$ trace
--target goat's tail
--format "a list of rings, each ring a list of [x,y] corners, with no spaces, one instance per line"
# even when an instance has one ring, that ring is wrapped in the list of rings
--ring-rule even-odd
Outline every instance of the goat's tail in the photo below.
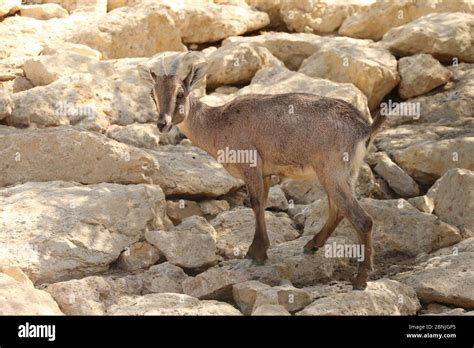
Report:
[[[377,132],[382,125],[386,120],[386,116],[382,115],[381,113],[381,109],[380,108],[375,112],[375,116],[371,125],[370,126],[369,131],[368,138],[366,142],[366,148],[370,147],[370,145],[372,142]]]

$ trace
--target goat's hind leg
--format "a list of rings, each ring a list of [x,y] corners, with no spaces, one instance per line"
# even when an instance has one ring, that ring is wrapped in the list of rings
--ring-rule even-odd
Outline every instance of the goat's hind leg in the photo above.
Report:
[[[328,210],[329,214],[326,222],[322,229],[304,246],[304,253],[309,254],[315,253],[318,249],[322,247],[341,221],[343,217],[334,201],[328,193]]]
[[[367,285],[367,283],[369,272],[373,270],[373,258],[372,235],[372,227],[373,223],[372,219],[364,210],[360,205],[354,196],[348,183],[344,183],[336,187],[335,197],[336,203],[344,216],[349,220],[357,232],[360,242],[364,248],[363,261],[359,262],[358,272],[356,277],[353,281],[353,288],[357,290],[363,290]]]

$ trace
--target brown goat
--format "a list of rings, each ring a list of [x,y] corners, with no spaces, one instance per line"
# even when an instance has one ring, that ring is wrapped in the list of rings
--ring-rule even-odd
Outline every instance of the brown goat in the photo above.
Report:
[[[230,162],[222,163],[229,173],[245,182],[256,221],[255,235],[246,255],[261,264],[268,258],[266,253],[270,243],[267,235],[264,212],[266,207],[271,175],[276,175],[282,178],[305,178],[317,176],[328,197],[329,215],[324,226],[315,237],[305,245],[304,252],[311,253],[322,247],[343,218],[347,218],[356,230],[365,250],[364,260],[359,263],[358,273],[353,282],[354,289],[365,289],[368,276],[373,267],[372,219],[359,204],[353,193],[359,169],[366,151],[366,144],[386,118],[378,115],[372,124],[366,121],[358,110],[350,104],[341,100],[300,93],[292,93],[276,95],[250,95],[236,99],[224,105],[215,107],[206,105],[192,95],[191,90],[205,75],[205,63],[194,64],[186,78],[180,79],[173,71],[156,74],[149,70],[141,76],[152,85],[152,96],[159,114],[158,127],[161,132],[168,132],[174,124],[196,145],[216,158],[225,148],[237,151],[254,151],[256,159],[255,163]],[[179,55],[176,62],[183,58]]]

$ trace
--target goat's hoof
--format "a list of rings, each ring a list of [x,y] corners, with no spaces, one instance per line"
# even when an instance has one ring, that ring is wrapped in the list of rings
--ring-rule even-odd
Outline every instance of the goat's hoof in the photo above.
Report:
[[[248,259],[252,260],[253,263],[260,266],[265,264],[266,258],[257,258],[251,255],[249,255],[247,254],[245,258]]]
[[[303,253],[306,254],[311,255],[316,253],[319,248],[315,246],[314,247],[313,241],[309,241],[304,247],[303,249]]]
[[[265,252],[263,255],[257,255],[253,253],[249,252],[248,252],[245,257],[246,259],[250,259],[251,260],[257,265],[263,265],[265,262],[267,258],[267,256]]]
[[[367,285],[367,280],[364,276],[364,278],[361,277],[360,279],[358,276],[352,281],[353,289],[354,290],[362,290],[362,291],[366,289]]]

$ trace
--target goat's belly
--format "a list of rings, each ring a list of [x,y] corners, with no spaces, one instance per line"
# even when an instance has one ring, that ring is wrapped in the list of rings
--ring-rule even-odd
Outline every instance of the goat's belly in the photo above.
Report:
[[[302,167],[290,166],[286,166],[284,167],[280,167],[274,174],[279,176],[283,178],[292,179],[306,179],[313,178],[316,176],[316,172],[314,171],[313,167],[309,166]]]

